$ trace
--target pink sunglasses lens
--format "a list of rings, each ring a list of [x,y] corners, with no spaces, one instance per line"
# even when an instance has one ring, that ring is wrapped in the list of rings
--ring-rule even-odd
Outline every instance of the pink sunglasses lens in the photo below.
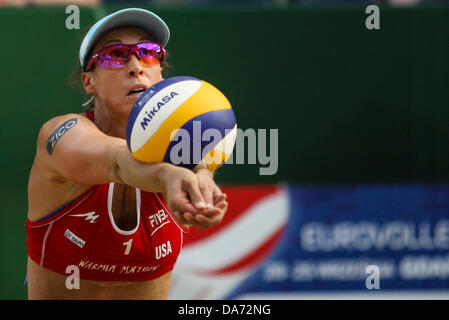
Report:
[[[100,51],[99,56],[97,62],[100,67],[105,68],[120,68],[125,66],[129,53],[129,47],[125,45],[114,45],[103,49]]]
[[[153,66],[158,64],[162,61],[163,61],[164,56],[163,52],[163,48],[159,45],[155,43],[142,43],[137,45],[138,50],[137,51],[142,64],[146,66]]]
[[[107,47],[99,51],[96,57],[91,59],[86,69],[90,69],[94,63],[97,63],[99,67],[111,69],[121,68],[125,66],[129,59],[129,54],[135,52],[139,58],[142,65],[147,66],[153,66],[158,64],[164,60],[165,56],[165,51],[162,46],[155,43],[146,43],[140,43],[136,45],[122,45],[120,44]]]

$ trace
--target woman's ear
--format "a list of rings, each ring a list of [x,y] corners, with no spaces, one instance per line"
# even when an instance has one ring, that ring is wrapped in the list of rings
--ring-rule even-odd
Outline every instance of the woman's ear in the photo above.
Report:
[[[96,95],[95,80],[92,72],[83,72],[81,75],[82,83],[85,90],[87,94]]]

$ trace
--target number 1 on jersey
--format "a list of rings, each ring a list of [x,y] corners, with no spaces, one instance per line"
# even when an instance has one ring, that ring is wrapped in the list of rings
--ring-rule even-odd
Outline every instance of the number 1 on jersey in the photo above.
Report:
[[[127,246],[126,247],[124,254],[125,255],[129,255],[131,248],[133,239],[128,240],[130,241],[123,242],[123,245]]]

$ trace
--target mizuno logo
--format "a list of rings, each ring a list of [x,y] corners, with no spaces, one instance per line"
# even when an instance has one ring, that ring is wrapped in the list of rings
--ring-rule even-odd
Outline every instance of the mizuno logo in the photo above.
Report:
[[[78,217],[86,217],[86,219],[85,220],[90,222],[91,223],[95,223],[95,221],[99,216],[100,215],[95,215],[95,211],[91,212],[90,212],[83,214],[71,215],[69,216]]]

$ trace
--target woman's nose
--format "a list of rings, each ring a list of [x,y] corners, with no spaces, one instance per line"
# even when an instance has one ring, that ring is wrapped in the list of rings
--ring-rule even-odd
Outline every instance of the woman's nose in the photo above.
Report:
[[[128,63],[127,64],[127,75],[132,77],[135,76],[143,75],[144,71],[143,67],[140,62],[136,54],[134,52],[129,59]]]

